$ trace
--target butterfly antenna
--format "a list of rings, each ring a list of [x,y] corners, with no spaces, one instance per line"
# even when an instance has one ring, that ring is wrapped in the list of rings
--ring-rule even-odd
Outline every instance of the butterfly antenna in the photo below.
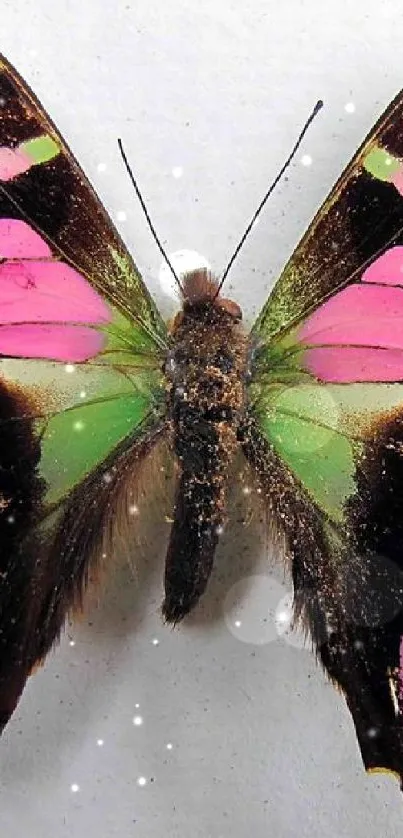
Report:
[[[264,207],[268,199],[292,161],[309,127],[316,116],[323,106],[323,100],[318,100],[310,115],[306,121],[291,152],[282,167],[278,174],[270,186],[259,205],[240,240],[223,274],[217,289],[216,295],[217,297],[229,272],[253,226]]]
[[[118,141],[119,149],[125,166],[144,213],[152,235],[162,255],[164,260],[171,271],[173,276],[182,296],[184,297],[184,292],[181,283],[177,274],[157,234],[153,224],[141,193],[131,168],[124,150],[122,141],[119,137]]]

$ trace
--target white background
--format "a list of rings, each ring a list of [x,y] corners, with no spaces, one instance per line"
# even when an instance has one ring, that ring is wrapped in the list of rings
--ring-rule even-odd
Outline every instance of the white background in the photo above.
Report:
[[[313,657],[299,643],[276,639],[271,613],[289,586],[280,573],[275,576],[254,515],[250,527],[242,527],[235,498],[233,518],[218,553],[214,578],[202,607],[175,632],[163,626],[158,612],[162,596],[163,548],[168,524],[158,519],[146,553],[146,569],[138,582],[124,569],[104,591],[99,609],[91,608],[31,682],[0,744],[0,834],[12,838],[79,838],[86,835],[146,838],[265,837],[391,838],[402,835],[403,801],[394,778],[364,773],[350,717],[341,698],[325,680]],[[173,307],[159,286],[160,259],[119,158],[116,140],[121,135],[157,228],[170,253],[184,248],[198,251],[220,272],[269,182],[274,177],[315,101],[321,96],[327,104],[308,134],[304,147],[256,227],[234,269],[227,289],[241,304],[250,323],[272,283],[321,201],[379,114],[403,84],[403,7],[401,1],[318,0],[213,0],[136,0],[0,0],[0,49],[27,79],[72,147],[122,233],[165,314]],[[239,630],[229,606],[239,600]],[[303,153],[313,157],[310,167],[301,163]]]

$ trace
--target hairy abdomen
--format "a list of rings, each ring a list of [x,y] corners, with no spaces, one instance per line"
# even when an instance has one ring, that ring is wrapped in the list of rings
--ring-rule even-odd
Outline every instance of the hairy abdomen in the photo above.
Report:
[[[244,377],[246,350],[246,340],[232,316],[212,305],[190,305],[179,317],[174,328],[175,346],[167,360],[166,371],[170,381],[167,395],[173,430],[175,451],[179,466],[179,476],[176,494],[174,517],[166,559],[164,615],[169,622],[177,622],[191,610],[204,591],[212,569],[215,550],[225,518],[225,501],[228,470],[237,446],[237,430],[244,411]]]

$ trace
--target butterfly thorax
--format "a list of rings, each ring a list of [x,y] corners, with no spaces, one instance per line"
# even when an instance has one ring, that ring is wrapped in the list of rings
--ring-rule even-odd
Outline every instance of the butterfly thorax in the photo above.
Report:
[[[237,433],[245,411],[245,383],[248,341],[240,326],[241,313],[237,305],[220,297],[214,298],[217,286],[208,279],[208,296],[187,297],[182,310],[175,320],[172,329],[172,347],[167,358],[166,365],[168,410],[172,421],[174,449],[179,463],[180,475],[175,505],[175,522],[173,526],[167,560],[165,614],[168,620],[176,621],[190,610],[203,592],[211,571],[215,548],[225,519],[225,493],[229,466],[237,447]],[[189,291],[190,280],[200,280],[199,274],[191,274],[185,281],[185,291]]]

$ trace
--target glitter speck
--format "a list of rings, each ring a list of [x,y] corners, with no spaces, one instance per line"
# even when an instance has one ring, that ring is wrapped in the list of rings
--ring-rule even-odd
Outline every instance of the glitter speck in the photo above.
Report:
[[[139,512],[137,505],[133,504],[132,503],[129,507],[129,514],[132,515],[137,515]]]
[[[69,642],[69,645],[72,647],[74,647],[76,644],[75,640],[71,639]]]
[[[105,163],[103,162],[99,162],[97,166],[97,171],[99,172],[103,172],[105,171],[107,167]]]
[[[251,494],[251,488],[247,486],[246,485],[243,489],[243,494],[247,496]]]
[[[65,371],[68,373],[73,373],[75,370],[75,365],[69,363],[65,365]]]
[[[281,611],[281,610],[277,613],[276,617],[277,621],[280,625],[288,625],[290,621],[289,614],[285,611]]]
[[[1,107],[5,106],[6,102],[7,101],[3,98],[5,97],[0,97],[0,107]]]
[[[112,475],[108,472],[105,472],[104,476],[103,474],[103,481],[107,484],[111,483],[112,479]]]
[[[121,210],[120,209],[117,213],[117,217],[116,215],[118,221],[122,222],[127,220],[127,215],[125,211]]]
[[[217,526],[216,531],[217,535],[222,535],[224,531],[224,527],[222,525],[218,525],[220,526]]]
[[[136,726],[141,726],[143,723],[143,717],[138,715],[133,718],[133,725]]]
[[[70,788],[73,793],[77,793],[80,789],[80,787],[77,783],[73,783]]]
[[[86,391],[83,390],[79,392],[81,393],[79,394],[81,399],[87,398],[86,397]]]
[[[152,643],[152,645],[157,646],[159,645],[159,640],[157,638],[153,638]]]
[[[243,623],[239,620],[235,620],[234,624],[236,628],[240,628],[242,624]]]
[[[311,166],[313,161],[311,156],[307,154],[304,154],[301,159],[301,162],[303,166],[307,167]]]
[[[377,737],[378,733],[378,729],[374,727],[372,727],[368,729],[367,733],[368,737],[372,739]]]
[[[73,425],[74,430],[79,431],[83,430],[84,426],[84,422],[80,420],[77,420]]]
[[[13,524],[15,521],[15,517],[13,515],[9,515],[7,518],[7,522],[11,524]]]
[[[173,744],[169,742],[168,744],[167,742],[166,749],[168,750],[172,750],[173,748]]]
[[[180,166],[176,166],[172,168],[172,174],[174,178],[178,179],[182,177],[183,173],[183,167]]]
[[[139,709],[140,708],[140,704],[138,703],[136,703],[135,706],[136,709]]]
[[[104,740],[102,739],[97,739],[97,744],[100,748],[101,747],[104,745]]]
[[[138,786],[143,787],[147,784],[147,781],[145,777],[139,777],[137,781]]]
[[[350,114],[355,112],[356,108],[354,103],[352,102],[347,102],[345,106],[345,111]]]

